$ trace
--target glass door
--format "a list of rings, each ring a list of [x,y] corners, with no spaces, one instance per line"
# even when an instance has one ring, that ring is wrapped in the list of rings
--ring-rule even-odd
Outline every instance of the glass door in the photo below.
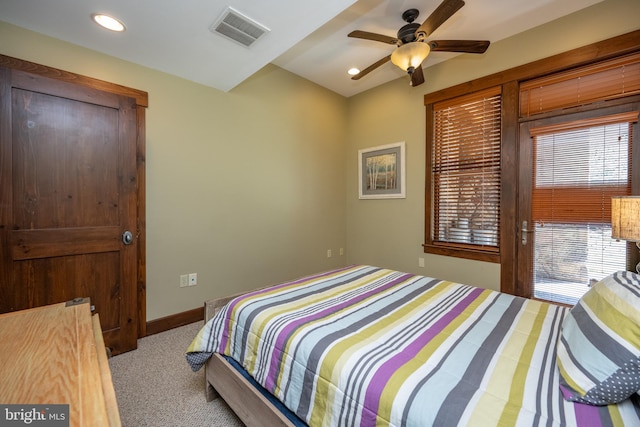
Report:
[[[618,113],[607,110],[576,114],[521,124],[519,195],[519,220],[518,291],[525,296],[572,305],[595,283],[612,272],[627,269],[627,242],[611,239],[611,196],[631,194],[631,171],[632,123],[637,114]]]

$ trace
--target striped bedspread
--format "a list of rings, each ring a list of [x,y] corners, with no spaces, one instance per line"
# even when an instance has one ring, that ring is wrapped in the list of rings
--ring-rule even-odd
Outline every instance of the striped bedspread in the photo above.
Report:
[[[187,350],[187,360],[194,371],[200,369],[214,351],[233,357],[262,385],[311,426],[579,426],[640,425],[639,408],[631,400],[615,405],[597,407],[565,401],[560,393],[556,354],[556,344],[566,308],[465,285],[369,266],[352,266],[249,293],[233,300],[203,327]]]

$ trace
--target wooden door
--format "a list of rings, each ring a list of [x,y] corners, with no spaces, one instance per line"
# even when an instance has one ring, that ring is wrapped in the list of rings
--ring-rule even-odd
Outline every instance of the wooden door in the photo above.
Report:
[[[71,300],[76,297],[89,297],[101,319],[106,345],[118,353],[136,348],[138,328],[136,283],[137,279],[136,230],[136,102],[131,98],[16,70],[2,68],[0,83],[1,105],[0,182],[0,249],[1,261],[0,312],[7,312]],[[134,235],[131,244],[125,244],[121,236],[128,230]]]

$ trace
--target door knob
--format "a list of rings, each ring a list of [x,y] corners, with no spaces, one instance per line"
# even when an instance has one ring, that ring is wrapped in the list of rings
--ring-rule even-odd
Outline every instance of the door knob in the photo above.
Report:
[[[133,234],[129,231],[128,230],[124,232],[122,236],[122,240],[125,245],[129,245],[133,243]]]

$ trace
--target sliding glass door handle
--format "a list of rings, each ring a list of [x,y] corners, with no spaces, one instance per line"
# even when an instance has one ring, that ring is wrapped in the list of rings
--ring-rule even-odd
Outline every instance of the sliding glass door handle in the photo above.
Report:
[[[528,220],[527,222],[526,220],[522,222],[521,235],[521,241],[522,245],[526,245],[528,240],[527,236],[529,233],[533,233],[535,231],[532,229],[530,230],[526,227],[528,227]]]

